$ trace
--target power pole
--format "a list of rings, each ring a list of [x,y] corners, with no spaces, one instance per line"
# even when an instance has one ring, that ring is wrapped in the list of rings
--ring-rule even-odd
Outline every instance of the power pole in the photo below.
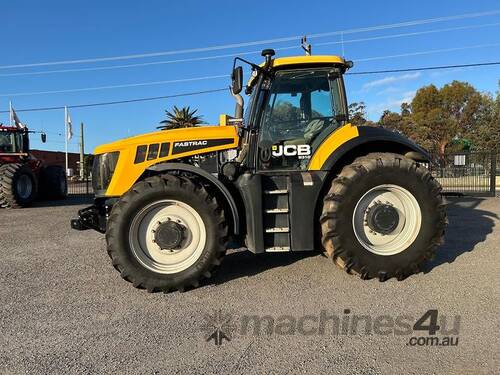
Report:
[[[83,122],[81,122],[80,127],[80,177],[82,180],[85,176],[84,175],[84,126]]]

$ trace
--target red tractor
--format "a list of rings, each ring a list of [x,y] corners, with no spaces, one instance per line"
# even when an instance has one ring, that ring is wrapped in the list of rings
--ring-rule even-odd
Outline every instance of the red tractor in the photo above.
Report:
[[[4,126],[0,123],[0,207],[5,208],[17,208],[29,206],[37,197],[52,199],[64,199],[67,195],[67,180],[64,172],[64,168],[56,165],[45,165],[43,161],[35,158],[30,152],[29,143],[29,135],[30,131],[25,127],[20,127]],[[45,134],[42,133],[42,141],[45,141]]]

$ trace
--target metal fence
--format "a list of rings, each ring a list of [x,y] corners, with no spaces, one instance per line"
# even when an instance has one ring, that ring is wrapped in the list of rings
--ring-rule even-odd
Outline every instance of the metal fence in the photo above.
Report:
[[[90,196],[94,195],[92,187],[91,178],[89,176],[82,178],[74,179],[68,178],[68,195],[84,197]]]
[[[455,194],[494,196],[500,191],[500,153],[492,152],[463,152],[461,153],[450,153],[443,156],[434,154],[432,157],[432,162],[427,165],[433,176],[441,183],[444,193]],[[94,195],[90,175],[83,178],[68,179],[68,194],[72,196],[78,196],[85,197]]]
[[[495,152],[461,152],[442,155],[432,155],[432,162],[428,166],[432,174],[441,184],[445,193],[457,194],[474,195],[495,196],[497,188],[500,189],[500,155]]]

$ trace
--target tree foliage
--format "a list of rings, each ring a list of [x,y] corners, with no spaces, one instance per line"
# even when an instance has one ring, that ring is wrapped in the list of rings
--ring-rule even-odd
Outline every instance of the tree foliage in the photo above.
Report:
[[[468,83],[464,82],[454,81],[439,88],[433,85],[425,86],[418,90],[411,103],[403,103],[400,113],[385,111],[377,124],[402,133],[426,148],[442,155],[447,151],[460,151],[456,149],[469,142],[458,142],[462,140],[470,140],[474,149],[489,150],[497,148],[500,141],[500,93],[495,100],[491,95],[481,93]]]
[[[349,104],[348,108],[349,118],[352,123],[359,126],[375,126],[376,124],[366,118],[366,106],[364,102],[354,102]]]
[[[157,127],[166,130],[182,128],[191,127],[195,127],[202,123],[201,118],[203,117],[195,115],[198,110],[191,110],[189,106],[180,109],[175,105],[171,111],[166,110],[166,119],[160,122],[161,126]]]

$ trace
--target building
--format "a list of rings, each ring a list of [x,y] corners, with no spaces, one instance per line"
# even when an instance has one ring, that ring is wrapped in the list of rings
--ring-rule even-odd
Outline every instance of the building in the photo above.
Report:
[[[50,165],[58,165],[65,169],[65,153],[58,151],[35,150],[31,149],[31,154],[38,159],[42,160]],[[73,170],[73,174],[79,174],[79,168],[80,154],[68,152],[68,168]]]

